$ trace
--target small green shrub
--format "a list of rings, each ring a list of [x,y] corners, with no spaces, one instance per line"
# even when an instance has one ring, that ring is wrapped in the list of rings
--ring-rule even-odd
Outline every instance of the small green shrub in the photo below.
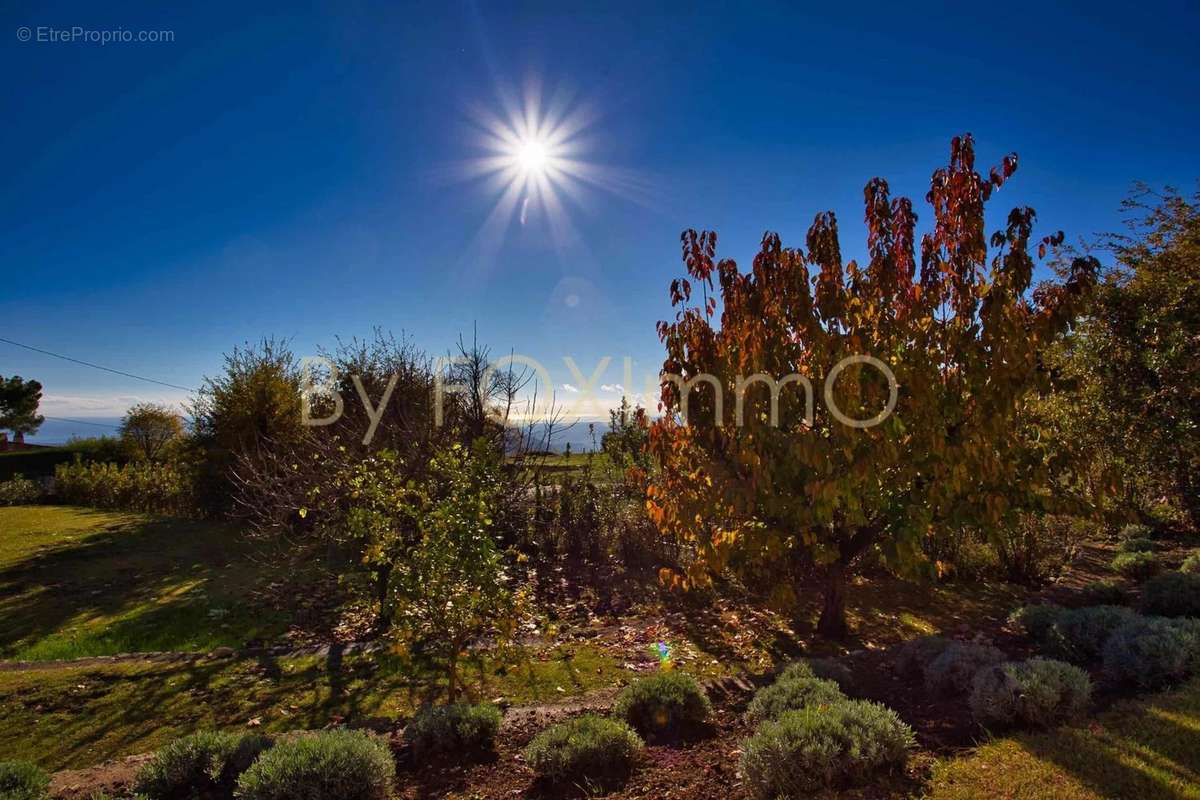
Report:
[[[405,739],[418,755],[435,752],[466,751],[477,751],[490,749],[501,724],[502,714],[498,708],[489,704],[455,704],[447,706],[425,706],[420,709],[406,727],[404,733]]]
[[[1142,688],[1155,688],[1182,680],[1195,673],[1200,664],[1200,625],[1191,620],[1173,620],[1157,617],[1145,617],[1136,619],[1120,627],[1109,638],[1103,651],[1103,669],[1106,679],[1117,685],[1132,685]]]
[[[711,705],[701,686],[689,675],[672,671],[661,673],[636,681],[624,689],[617,698],[613,714],[624,720],[643,735],[674,735],[687,730],[693,730],[705,722],[711,712]]]
[[[799,660],[788,665],[780,674],[776,681],[788,680],[800,677],[807,678],[815,678],[835,682],[844,692],[853,684],[853,673],[848,667],[831,658],[812,658]]]
[[[19,473],[8,480],[0,481],[0,506],[28,505],[39,502],[42,496],[42,491],[38,484],[25,478]]]
[[[1119,605],[1124,602],[1126,595],[1124,588],[1114,580],[1098,580],[1090,582],[1081,588],[1081,594],[1088,605],[1096,606],[1105,605]]]
[[[1138,523],[1131,523],[1123,526],[1119,532],[1118,536],[1124,542],[1128,542],[1134,540],[1147,540],[1151,538],[1153,534],[1153,530],[1149,526]]]
[[[239,800],[383,800],[391,796],[395,772],[395,763],[386,744],[373,736],[359,731],[333,730],[282,741],[265,753],[239,778],[237,793]]]
[[[1123,540],[1118,547],[1119,552],[1131,553],[1154,552],[1157,548],[1156,544],[1152,539],[1139,537]]]
[[[992,646],[972,643],[954,643],[931,662],[925,671],[925,687],[930,693],[942,695],[949,694],[963,694],[970,688],[973,677],[979,669],[997,664],[1005,660],[1004,654],[998,649]]]
[[[34,764],[21,761],[1,761],[0,766],[0,800],[43,800],[48,797],[49,776]]]
[[[1142,606],[1145,613],[1165,617],[1200,617],[1200,574],[1180,572],[1168,572],[1153,578],[1146,583],[1143,590]]]
[[[262,736],[213,731],[202,731],[172,741],[156,753],[152,759],[142,766],[135,779],[135,791],[145,794],[154,800],[186,800],[197,795],[206,795],[217,792],[230,796],[238,778],[255,760],[260,754],[272,746],[271,740]]]
[[[1144,510],[1145,515],[1156,529],[1166,531],[1181,529],[1188,527],[1188,515],[1175,500],[1164,499],[1149,504]]]
[[[1188,574],[1200,574],[1200,552],[1196,552],[1188,556],[1184,561],[1181,567],[1181,571]]]
[[[1023,606],[1010,614],[1008,621],[1013,627],[1024,633],[1026,637],[1033,641],[1043,641],[1047,633],[1053,625],[1066,610],[1060,605],[1045,603]]]
[[[759,690],[747,708],[746,715],[751,722],[760,723],[766,720],[776,719],[784,713],[805,708],[811,705],[828,705],[841,702],[846,699],[835,682],[814,677],[803,677],[802,671],[798,670],[789,677],[786,672],[774,683]]]
[[[1118,553],[1112,562],[1112,568],[1121,575],[1134,580],[1143,580],[1152,576],[1159,571],[1159,562],[1153,554],[1144,552]]]
[[[1041,649],[1048,655],[1077,664],[1087,664],[1100,658],[1105,643],[1113,631],[1137,617],[1136,612],[1124,606],[1097,606],[1070,610],[1060,614],[1039,641]]]
[[[896,658],[896,669],[902,675],[909,678],[921,678],[929,664],[953,644],[952,640],[937,635],[919,637],[905,642],[899,646]]]
[[[644,745],[634,730],[625,723],[589,714],[561,723],[539,733],[524,750],[524,759],[540,778],[553,783],[586,783],[597,786],[615,785],[627,776]]]
[[[828,706],[813,706],[786,712],[777,719],[763,723],[755,734],[743,744],[740,768],[747,789],[756,800],[801,797],[821,788],[862,778],[881,768],[903,766],[916,740],[912,731],[890,708],[867,701],[845,700]]]
[[[1092,685],[1087,673],[1075,666],[1050,659],[1035,658],[1022,662],[1009,662],[979,670],[973,679],[969,705],[976,720],[986,727],[1002,727],[1018,725],[1039,728],[1051,727],[1079,716],[1086,710],[1091,695]]]

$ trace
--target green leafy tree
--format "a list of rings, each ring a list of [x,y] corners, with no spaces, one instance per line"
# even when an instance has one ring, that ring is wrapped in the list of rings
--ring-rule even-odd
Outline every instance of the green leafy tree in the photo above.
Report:
[[[183,425],[179,414],[168,406],[150,403],[143,403],[132,407],[121,420],[120,434],[127,447],[143,459],[153,461],[159,459],[167,453],[169,447],[183,436]]]
[[[0,430],[11,430],[14,434],[27,435],[35,433],[45,419],[37,413],[42,395],[42,385],[36,380],[27,380],[15,375],[7,378],[0,376]]]
[[[392,576],[395,565],[409,557],[420,540],[420,521],[418,514],[429,503],[425,483],[414,480],[415,474],[396,451],[384,450],[351,463],[344,478],[333,482],[333,490],[324,494],[348,499],[349,508],[329,525],[331,538],[351,548],[359,557],[361,566],[372,585],[372,596],[378,607],[378,622],[381,627],[391,626],[394,611]],[[306,517],[310,510],[305,506],[301,511]],[[324,499],[314,495],[310,500],[319,501]]]
[[[1100,243],[1114,254],[1116,263],[1104,273],[1088,318],[1075,342],[1095,411],[1096,434],[1104,437],[1095,448],[1124,467],[1126,482],[1146,494],[1174,496],[1187,512],[1194,527],[1200,528],[1200,334],[1200,192],[1189,199],[1170,189],[1158,193],[1143,187],[1124,204],[1129,216],[1129,234],[1108,236]]]
[[[501,643],[513,636],[522,596],[510,588],[504,553],[496,538],[496,515],[504,489],[496,453],[488,440],[482,437],[471,450],[457,444],[433,457],[423,482],[391,480],[402,471],[388,468],[391,456],[385,455],[359,469],[350,486],[353,506],[347,517],[347,532],[359,544],[363,562],[379,584],[389,589],[382,598],[393,630],[402,643],[415,644],[444,663],[450,703],[454,703],[461,691],[460,664],[470,642],[489,633]]]
[[[627,397],[623,396],[619,408],[610,410],[610,421],[609,430],[601,437],[601,448],[615,466],[635,466],[646,470],[649,466],[649,454],[646,446],[649,434],[649,421],[645,410],[640,404],[636,406],[631,405]]]
[[[1012,154],[986,176],[976,173],[972,138],[953,139],[949,165],[934,172],[928,197],[935,219],[916,256],[916,216],[908,199],[891,197],[886,181],[874,179],[864,188],[868,262],[843,264],[836,220],[832,212],[818,214],[807,235],[807,251],[784,248],[778,235],[767,233],[749,274],[728,259],[715,264],[716,234],[686,231],[682,238],[687,276],[671,284],[676,320],[658,324],[666,350],[661,401],[664,414],[651,428],[650,447],[660,466],[647,489],[647,510],[660,529],[693,545],[699,558],[685,575],[663,574],[676,585],[710,582],[713,573],[788,560],[810,565],[825,575],[824,604],[817,630],[830,638],[845,635],[845,584],[861,557],[874,548],[892,564],[910,571],[930,571],[921,540],[943,528],[974,527],[985,532],[1014,521],[1021,510],[1053,505],[1050,469],[1028,446],[1020,420],[1031,399],[1051,385],[1040,358],[1074,320],[1094,280],[1095,260],[1077,259],[1065,284],[1044,284],[1031,294],[1034,210],[1016,207],[989,241],[984,229],[984,205],[1017,168]],[[833,369],[847,358],[866,355],[880,363],[846,367],[828,387],[841,418],[828,402],[810,403],[799,377],[809,380],[819,398]],[[795,600],[795,580],[772,587],[777,603]],[[774,391],[755,375],[798,379]],[[1041,240],[1039,251],[1062,240],[1060,234]]]

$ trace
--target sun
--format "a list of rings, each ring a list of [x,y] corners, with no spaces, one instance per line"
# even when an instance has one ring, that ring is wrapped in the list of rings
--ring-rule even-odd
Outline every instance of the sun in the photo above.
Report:
[[[598,164],[589,158],[600,138],[593,128],[600,116],[594,107],[563,91],[554,92],[551,101],[544,103],[538,82],[528,84],[522,94],[501,90],[499,109],[475,105],[469,109],[469,118],[476,130],[478,155],[462,163],[464,179],[481,182],[496,199],[475,240],[485,252],[496,252],[513,222],[523,227],[536,221],[548,231],[557,246],[565,247],[579,238],[571,219],[571,210],[585,206],[590,190],[596,189],[638,200],[644,193],[644,183],[634,172]]]
[[[550,159],[550,154],[546,142],[536,138],[532,138],[520,143],[516,151],[515,156],[522,172],[528,175],[539,175],[543,174]]]
[[[521,149],[517,151],[517,161],[521,161],[521,169],[528,174],[539,174],[546,169],[546,162],[548,155],[546,149],[546,143],[538,139],[531,139],[521,143]]]

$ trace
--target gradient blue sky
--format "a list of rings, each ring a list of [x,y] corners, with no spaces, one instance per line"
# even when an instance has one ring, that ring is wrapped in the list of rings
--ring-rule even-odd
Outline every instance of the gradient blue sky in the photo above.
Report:
[[[1200,9],[1195,2],[1080,5],[963,3],[952,9],[903,3],[689,4],[652,9],[641,3],[317,3],[267,7],[252,3],[9,3],[0,12],[4,167],[0,195],[0,336],[179,384],[195,387],[232,345],[267,334],[289,337],[301,354],[377,325],[410,332],[428,351],[441,352],[474,323],[494,349],[529,354],[553,369],[556,386],[572,381],[561,359],[570,354],[589,375],[602,354],[615,357],[603,383],[621,382],[620,357],[633,357],[637,374],[655,371],[662,360],[653,324],[670,313],[666,285],[679,272],[678,235],[685,226],[718,230],[723,254],[748,263],[765,228],[798,245],[817,211],[837,211],[848,257],[862,252],[861,187],[875,174],[915,198],[924,225],[931,217],[923,199],[931,169],[944,162],[952,134],[972,131],[985,167],[1015,149],[1022,166],[991,208],[997,220],[1013,205],[1033,205],[1045,233],[1061,228],[1073,239],[1118,226],[1118,204],[1133,180],[1191,188],[1200,171],[1197,131],[1200,127]],[[632,179],[638,192],[586,191],[568,203],[574,237],[557,244],[538,209],[508,225],[497,247],[479,247],[476,239],[497,197],[487,185],[458,179],[463,160],[479,153],[471,109],[502,111],[501,95],[539,81],[544,95],[594,112],[583,157]],[[38,377],[46,385],[45,413],[66,416],[114,415],[133,399],[178,399],[180,394],[0,345],[0,372]],[[18,42],[20,26],[173,30],[173,44]]]

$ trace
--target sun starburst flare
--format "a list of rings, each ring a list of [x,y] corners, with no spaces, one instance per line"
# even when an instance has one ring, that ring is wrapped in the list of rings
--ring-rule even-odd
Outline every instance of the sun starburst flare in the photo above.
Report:
[[[556,248],[563,249],[578,238],[570,212],[585,205],[590,188],[646,204],[649,186],[631,171],[602,165],[588,159],[588,154],[598,149],[594,127],[598,116],[590,105],[561,96],[544,105],[537,84],[528,87],[520,99],[511,93],[501,95],[500,112],[476,108],[469,114],[478,132],[477,144],[482,154],[466,162],[465,178],[481,181],[496,200],[479,232],[479,245],[487,253],[494,253],[515,220],[523,227],[538,221],[546,224]]]

